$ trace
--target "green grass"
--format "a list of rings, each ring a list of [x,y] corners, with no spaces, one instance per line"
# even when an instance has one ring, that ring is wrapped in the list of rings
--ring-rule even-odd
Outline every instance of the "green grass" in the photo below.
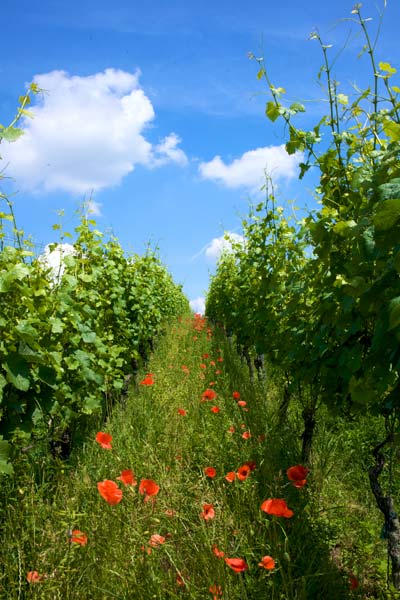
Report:
[[[299,463],[302,424],[294,402],[284,426],[278,426],[277,416],[281,389],[278,376],[268,372],[265,381],[250,382],[247,371],[231,346],[222,338],[208,336],[206,329],[194,332],[191,321],[172,325],[156,350],[147,370],[154,373],[154,385],[132,389],[126,402],[115,406],[111,417],[97,429],[112,434],[112,450],[105,450],[95,441],[96,429],[66,463],[25,455],[14,481],[3,479],[1,495],[3,505],[0,598],[87,599],[213,599],[210,586],[221,586],[223,599],[236,600],[268,598],[272,600],[339,600],[349,598],[396,598],[395,594],[385,590],[385,542],[379,539],[381,522],[365,477],[371,431],[379,437],[379,424],[365,420],[351,428],[321,412],[306,487],[297,490],[286,478],[286,468]],[[116,480],[123,469],[133,469],[138,483],[143,479],[153,479],[161,488],[154,502],[146,502],[136,487],[119,485],[124,495],[120,504],[110,507],[98,493],[97,482],[107,479]],[[295,515],[290,519],[269,516],[260,510],[261,502],[270,497],[284,498]],[[230,558],[244,558],[250,568],[245,573],[236,573],[211,551],[214,544]],[[236,470],[247,461],[255,461],[256,468],[245,481],[226,482],[225,473]],[[77,529],[88,535],[88,545],[69,543],[68,532]],[[217,399],[201,403],[201,395],[213,380]],[[275,569],[268,571],[257,566],[265,554],[275,558]],[[204,503],[214,504],[215,518],[206,522],[201,516]],[[348,579],[352,571],[360,580],[360,588],[351,592]],[[153,534],[165,536],[165,543],[155,548],[148,544]],[[44,578],[38,583],[27,583],[27,572],[36,571]],[[232,397],[233,391],[239,391],[248,411],[240,408]],[[203,473],[206,466],[215,466],[218,475],[212,480]],[[178,407],[187,410],[187,416],[178,415]],[[251,433],[250,439],[242,439],[243,430]],[[211,412],[213,404],[220,408],[218,415]]]

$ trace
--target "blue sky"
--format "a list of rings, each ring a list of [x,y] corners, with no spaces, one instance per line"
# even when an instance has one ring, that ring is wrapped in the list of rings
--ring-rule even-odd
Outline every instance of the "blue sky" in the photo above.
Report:
[[[338,0],[334,3],[307,1],[265,2],[253,5],[233,0],[178,1],[92,0],[3,0],[0,45],[0,123],[6,126],[13,117],[18,99],[28,83],[35,80],[47,92],[37,98],[32,108],[35,118],[21,122],[26,134],[13,144],[1,143],[2,166],[13,179],[2,182],[2,189],[12,194],[18,224],[34,241],[40,253],[48,242],[58,241],[51,226],[58,221],[57,211],[64,209],[63,227],[72,233],[76,222],[76,211],[84,199],[92,198],[99,230],[114,233],[126,251],[143,252],[148,242],[160,248],[160,256],[191,301],[204,297],[224,232],[241,233],[241,220],[247,213],[249,201],[258,200],[264,169],[273,175],[280,204],[286,206],[292,198],[299,207],[313,207],[314,175],[308,175],[301,183],[297,179],[297,157],[288,157],[281,146],[286,141],[282,124],[269,122],[265,116],[265,85],[257,80],[257,63],[248,59],[248,52],[265,57],[272,82],[287,89],[289,99],[308,102],[301,124],[311,126],[322,116],[324,93],[316,79],[322,60],[317,43],[307,40],[311,31],[317,28],[325,42],[334,45],[329,51],[334,57],[350,31],[352,37],[334,65],[334,74],[347,92],[351,83],[365,84],[369,67],[367,56],[356,57],[364,42],[357,34],[358,28],[349,21],[354,1]],[[376,58],[398,65],[399,3],[388,0]],[[371,31],[375,33],[384,0],[366,1],[362,7],[363,17],[372,17]]]

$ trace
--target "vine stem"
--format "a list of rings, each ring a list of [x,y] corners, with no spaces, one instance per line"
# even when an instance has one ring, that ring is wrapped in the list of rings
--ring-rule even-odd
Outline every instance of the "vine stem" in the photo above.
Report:
[[[375,116],[378,111],[378,74],[375,61],[374,53],[374,49],[371,43],[371,40],[366,26],[366,22],[364,18],[362,18],[360,10],[361,4],[357,4],[353,9],[353,13],[357,15],[359,23],[363,31],[365,38],[367,46],[367,50],[370,57],[374,80],[373,107],[373,112]],[[377,145],[378,135],[376,129],[376,121],[374,120],[373,130],[374,134],[374,151]]]
[[[385,439],[373,449],[372,453],[375,459],[375,463],[368,471],[371,489],[374,495],[378,507],[383,514],[385,519],[384,523],[383,532],[388,541],[388,556],[391,562],[392,568],[392,582],[396,590],[400,590],[400,525],[399,518],[394,509],[394,503],[391,495],[384,495],[379,479],[385,465],[385,456],[382,451],[385,445],[393,441],[393,434],[389,433]]]

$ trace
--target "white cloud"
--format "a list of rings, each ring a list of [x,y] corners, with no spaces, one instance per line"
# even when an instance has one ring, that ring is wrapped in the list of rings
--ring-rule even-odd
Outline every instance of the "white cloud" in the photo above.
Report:
[[[289,179],[295,177],[297,173],[296,168],[303,157],[302,153],[298,153],[291,155],[287,153],[284,145],[278,146],[271,146],[259,148],[246,152],[239,158],[234,159],[231,163],[227,164],[222,160],[220,156],[215,156],[210,162],[204,162],[199,165],[200,174],[205,179],[211,179],[231,188],[244,187],[251,189],[251,190],[258,189],[265,183],[265,173],[275,181],[279,179]]]
[[[91,198],[84,202],[84,207],[85,211],[89,218],[90,217],[97,217],[101,216],[101,204],[93,199],[94,198]]]
[[[231,241],[242,244],[244,243],[244,237],[238,234],[230,232],[226,232],[224,235],[218,238],[214,238],[205,248],[205,253],[206,257],[212,260],[217,260],[223,250],[230,250],[232,245]],[[225,236],[229,236],[230,239],[226,239]]]
[[[2,155],[7,168],[7,173],[16,179],[19,186],[32,191],[43,191],[63,190],[78,194],[86,193],[119,184],[123,177],[133,171],[136,165],[144,165],[150,167],[173,162],[183,166],[187,163],[186,154],[177,147],[180,142],[179,137],[173,133],[168,136],[155,148],[145,139],[144,132],[156,115],[151,102],[139,85],[139,71],[134,74],[110,68],[102,72],[84,77],[70,75],[64,71],[57,71],[35,76],[34,81],[46,92],[37,97],[37,103],[30,109],[34,119],[24,118],[22,124],[25,134],[13,143],[2,143]]]
[[[177,147],[181,140],[175,133],[172,133],[163,140],[160,144],[155,147],[155,153],[159,155],[159,158],[156,157],[154,161],[155,166],[161,165],[171,161],[176,163],[181,166],[185,166],[189,163],[186,155],[181,149]]]
[[[43,254],[40,255],[38,259],[46,269],[51,269],[50,276],[54,284],[59,283],[65,270],[64,259],[65,257],[76,254],[74,246],[67,243],[60,244],[55,242],[54,244],[46,244]]]
[[[203,297],[199,297],[190,301],[190,308],[196,313],[204,314],[205,312],[205,298]]]

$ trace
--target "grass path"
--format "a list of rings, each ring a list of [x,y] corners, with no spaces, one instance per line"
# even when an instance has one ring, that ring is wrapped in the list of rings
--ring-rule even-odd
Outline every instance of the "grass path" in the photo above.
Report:
[[[106,599],[235,599],[335,600],[365,596],[350,587],[346,556],[334,561],[329,546],[331,533],[324,520],[315,518],[315,488],[321,503],[325,492],[318,488],[318,461],[305,486],[296,488],[286,475],[286,469],[299,463],[299,439],[296,418],[278,429],[275,421],[277,394],[273,381],[252,383],[228,343],[214,336],[202,319],[189,319],[171,327],[159,345],[148,368],[150,375],[140,378],[151,385],[138,384],[125,402],[115,407],[111,418],[100,429],[112,437],[110,450],[95,441],[96,430],[71,463],[57,464],[39,480],[33,481],[31,467],[16,485],[3,490],[7,501],[2,530],[0,598],[12,599],[28,598],[97,600]],[[267,499],[284,499],[294,516],[272,516],[259,508]],[[111,505],[99,493],[97,483],[110,480],[123,492],[120,502]],[[159,488],[154,496],[141,492],[149,479]],[[135,485],[117,479],[132,470]]]

